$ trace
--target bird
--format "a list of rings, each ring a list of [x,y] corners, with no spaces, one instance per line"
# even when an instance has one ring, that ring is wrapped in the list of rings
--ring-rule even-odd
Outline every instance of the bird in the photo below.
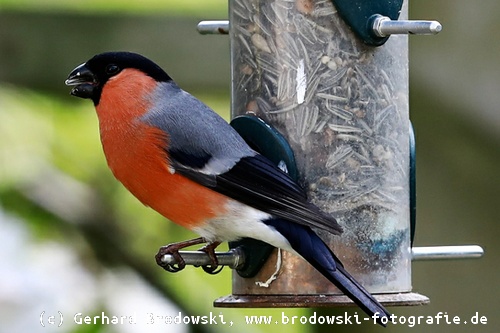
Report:
[[[334,217],[323,212],[308,200],[306,192],[281,169],[268,159],[252,149],[226,121],[201,101],[179,87],[163,69],[151,60],[137,53],[118,51],[97,54],[72,70],[64,84],[72,87],[70,95],[92,100],[98,117],[100,137],[106,161],[114,176],[141,202],[173,222],[195,232],[202,237],[193,240],[171,244],[161,248],[157,257],[158,264],[163,265],[159,257],[170,252],[183,267],[184,264],[177,250],[190,245],[206,243],[204,250],[217,266],[214,248],[222,242],[248,238],[259,240],[302,257],[357,304],[368,315],[377,318],[378,323],[384,326],[390,314],[367,290],[348,273],[339,259],[313,229],[320,229],[339,236],[343,230]]]

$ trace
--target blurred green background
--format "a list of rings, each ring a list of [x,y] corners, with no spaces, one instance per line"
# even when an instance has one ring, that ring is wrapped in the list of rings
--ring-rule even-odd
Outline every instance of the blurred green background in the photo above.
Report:
[[[485,248],[485,257],[478,260],[419,262],[413,264],[413,289],[430,297],[432,303],[428,306],[390,309],[398,315],[434,315],[440,311],[463,318],[478,314],[487,317],[487,325],[421,325],[414,328],[398,325],[383,329],[367,324],[359,326],[285,325],[245,325],[245,315],[310,315],[313,309],[216,309],[211,302],[219,296],[230,294],[230,273],[227,268],[220,275],[210,276],[192,267],[178,274],[168,274],[155,266],[154,255],[161,244],[196,236],[166,221],[139,203],[115,181],[106,166],[98,138],[97,121],[91,103],[71,98],[63,82],[70,70],[94,54],[109,50],[129,50],[144,54],[163,66],[178,83],[228,119],[229,115],[229,44],[226,36],[200,36],[194,28],[201,19],[223,19],[227,17],[227,0],[144,0],[140,2],[110,1],[0,0],[0,250],[0,332],[224,332],[228,331],[271,332],[281,329],[291,332],[364,331],[404,332],[424,329],[429,332],[497,332],[500,327],[496,312],[500,308],[497,209],[500,203],[500,93],[500,45],[498,41],[500,2],[492,0],[478,2],[442,0],[438,2],[426,0],[410,1],[410,19],[437,19],[445,27],[439,35],[430,37],[414,36],[410,38],[410,111],[417,137],[418,222],[415,246],[478,244]],[[165,325],[163,316],[176,316],[180,311],[186,315],[223,314],[226,321],[234,321],[233,325]],[[73,314],[98,315],[103,311],[108,315],[136,315],[139,323],[127,325],[74,325]],[[40,325],[40,313],[46,316],[64,314],[64,323],[61,327]],[[329,310],[321,314],[342,314],[345,309]]]

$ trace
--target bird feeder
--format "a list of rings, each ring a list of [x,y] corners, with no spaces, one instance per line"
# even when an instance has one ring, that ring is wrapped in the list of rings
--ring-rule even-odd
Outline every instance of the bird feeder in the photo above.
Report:
[[[319,233],[352,275],[384,305],[411,305],[428,303],[428,297],[411,292],[411,260],[423,259],[476,257],[483,255],[480,247],[449,247],[411,248],[415,227],[415,171],[414,140],[409,117],[408,60],[408,34],[435,34],[442,29],[436,21],[407,21],[407,1],[271,0],[231,0],[229,4],[229,21],[200,22],[198,28],[201,33],[229,34],[231,49],[231,98],[232,124],[252,147],[271,159],[307,190],[309,199],[322,210],[334,216],[345,230],[340,237],[323,232]],[[240,243],[230,244],[230,253],[219,254],[219,263],[234,267],[232,295],[215,300],[215,305],[222,307],[302,307],[347,305],[352,302],[302,259],[254,240],[244,240]],[[207,263],[205,254],[184,253],[194,258],[185,261],[199,265]]]

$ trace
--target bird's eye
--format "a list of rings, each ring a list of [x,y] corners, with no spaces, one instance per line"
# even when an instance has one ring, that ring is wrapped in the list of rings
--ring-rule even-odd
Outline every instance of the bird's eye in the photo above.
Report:
[[[105,70],[107,74],[113,75],[118,73],[120,70],[120,69],[117,65],[113,64],[111,64],[107,66]]]

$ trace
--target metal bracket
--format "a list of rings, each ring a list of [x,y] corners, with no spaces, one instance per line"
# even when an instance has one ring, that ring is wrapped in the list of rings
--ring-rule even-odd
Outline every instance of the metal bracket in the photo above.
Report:
[[[369,25],[376,36],[383,38],[390,36],[392,34],[408,34],[429,35],[433,35],[438,33],[442,30],[442,26],[439,22],[435,21],[409,20],[392,20],[388,17],[377,14],[370,17]]]
[[[244,251],[239,248],[235,248],[225,252],[216,252],[216,257],[219,265],[228,267],[237,270],[241,268],[245,265],[246,257]],[[201,251],[179,251],[179,254],[182,258],[185,261],[186,265],[190,265],[198,267],[201,266],[210,265],[211,261],[210,257],[205,253]],[[172,254],[168,254],[163,256],[162,260],[165,264],[174,265],[179,264],[179,263]]]
[[[339,14],[352,30],[364,43],[374,46],[379,46],[384,44],[388,39],[391,34],[435,34],[441,31],[442,27],[440,23],[436,21],[421,21],[405,20],[398,21],[401,10],[403,4],[403,0],[387,0],[383,1],[361,0],[331,0],[337,9]]]
[[[480,258],[484,255],[484,251],[482,247],[477,245],[461,245],[457,246],[437,246],[415,247],[411,248],[412,256],[412,261],[446,260],[459,259],[476,259]],[[238,246],[231,249],[227,252],[215,252],[219,265],[226,266],[232,269],[245,272],[245,267],[250,263],[249,259],[257,257],[251,248],[244,248],[244,246]],[[187,265],[202,266],[211,264],[210,259],[204,252],[198,251],[180,251],[179,253]],[[173,255],[168,254],[163,257],[162,261],[168,264],[178,264]]]
[[[414,247],[411,249],[412,253],[412,261],[436,260],[463,259],[473,259],[480,258],[484,255],[484,251],[481,246],[475,245],[462,245],[460,246],[438,246],[418,247]]]
[[[223,35],[229,34],[229,21],[227,20],[208,20],[206,21],[202,21],[198,23],[197,27],[197,31],[201,34],[205,35],[206,34],[225,34]]]

